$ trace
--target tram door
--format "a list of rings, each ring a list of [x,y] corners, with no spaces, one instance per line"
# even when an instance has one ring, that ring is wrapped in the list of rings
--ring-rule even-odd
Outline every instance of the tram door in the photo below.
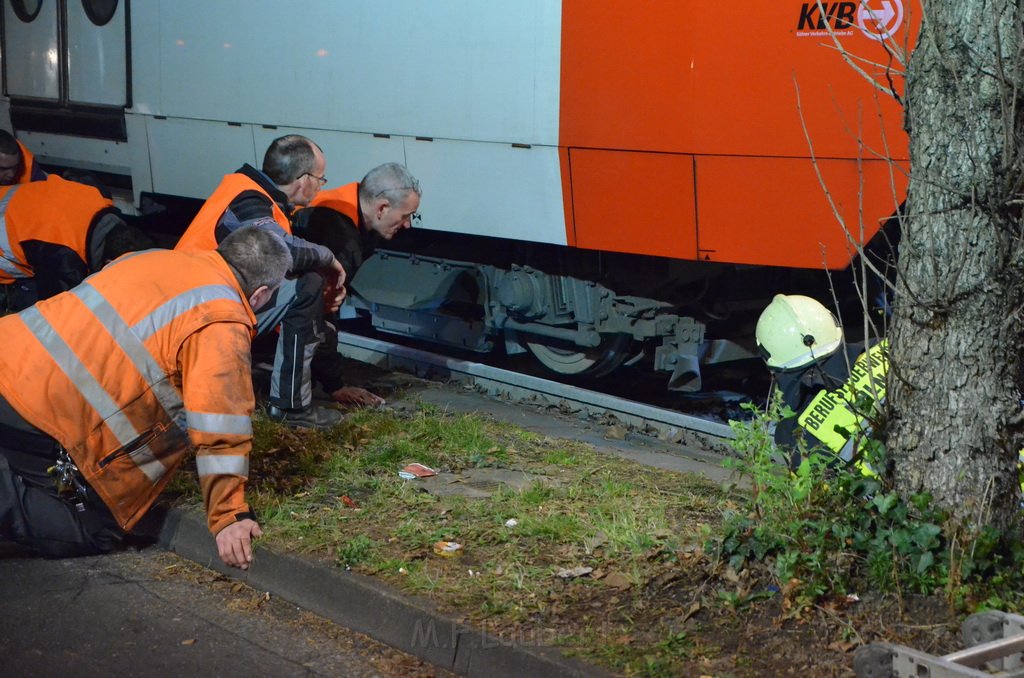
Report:
[[[7,0],[3,6],[3,71],[4,93],[10,99],[12,122],[16,130],[71,134],[112,139],[124,139],[124,108],[130,105],[130,92],[127,32],[128,22],[128,0]]]

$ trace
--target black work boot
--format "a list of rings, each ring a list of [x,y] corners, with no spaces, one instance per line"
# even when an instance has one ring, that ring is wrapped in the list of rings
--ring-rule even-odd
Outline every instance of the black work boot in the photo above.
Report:
[[[327,429],[340,423],[343,419],[342,413],[335,409],[313,405],[307,408],[298,410],[282,409],[270,404],[267,410],[269,418],[292,428],[315,429]]]

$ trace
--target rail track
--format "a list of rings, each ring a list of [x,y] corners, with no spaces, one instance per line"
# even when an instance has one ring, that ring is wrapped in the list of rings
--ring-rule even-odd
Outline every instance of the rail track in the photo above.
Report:
[[[490,395],[557,408],[584,416],[612,417],[625,426],[666,441],[677,442],[707,451],[722,453],[735,434],[727,424],[705,417],[688,414],[674,410],[636,402],[628,399],[490,365],[446,356],[380,339],[342,331],[339,335],[339,352],[345,357],[389,370],[403,370],[423,377],[459,382]]]

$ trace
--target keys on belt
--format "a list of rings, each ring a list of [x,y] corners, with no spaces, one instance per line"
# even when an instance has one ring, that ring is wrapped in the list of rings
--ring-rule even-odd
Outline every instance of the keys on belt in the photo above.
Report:
[[[78,468],[65,450],[61,447],[54,465],[46,470],[53,477],[59,495],[72,502],[78,512],[85,511],[85,502],[87,498],[87,489],[82,479]]]

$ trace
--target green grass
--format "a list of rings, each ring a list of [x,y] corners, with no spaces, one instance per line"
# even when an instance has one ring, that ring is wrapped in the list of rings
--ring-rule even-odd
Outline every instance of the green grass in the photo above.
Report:
[[[587,445],[533,434],[480,417],[423,406],[417,412],[355,411],[333,432],[296,432],[257,418],[248,493],[266,535],[261,542],[277,550],[314,554],[344,567],[375,575],[410,593],[424,595],[488,629],[512,630],[536,626],[548,637],[573,645],[573,651],[621,670],[638,671],[676,666],[688,643],[675,629],[624,644],[609,643],[601,602],[640,594],[644,584],[665,571],[675,549],[703,542],[701,530],[721,500],[718,490],[699,478],[652,469],[595,452]],[[482,468],[506,468],[537,475],[537,480],[522,491],[502,486],[488,498],[438,497],[421,490],[422,481],[405,481],[397,475],[402,466],[415,461],[451,473]],[[599,576],[614,573],[635,591],[621,592],[597,578],[558,579],[556,571],[580,566],[592,566]],[[459,556],[442,558],[433,552],[436,541],[456,541],[464,546]],[[624,608],[629,615],[640,609],[632,602]]]
[[[248,494],[267,536],[260,542],[278,550],[311,554],[327,562],[377,577],[406,592],[432,598],[440,609],[501,638],[537,639],[629,675],[698,675],[718,658],[737,671],[726,675],[769,675],[762,646],[737,639],[744,618],[776,628],[785,621],[809,621],[823,611],[826,627],[833,625],[831,606],[849,591],[895,592],[902,608],[904,595],[946,588],[945,598],[966,610],[988,607],[1017,612],[1024,603],[1020,585],[1024,548],[1004,549],[994,538],[969,540],[972,559],[953,562],[951,548],[939,540],[941,517],[928,510],[927,497],[915,495],[908,504],[859,475],[835,474],[823,462],[807,463],[794,476],[780,471],[773,459],[766,414],[738,427],[737,455],[729,465],[747,477],[754,492],[729,494],[697,477],[648,468],[598,452],[580,442],[552,439],[475,416],[424,406],[412,412],[358,411],[330,432],[295,432],[258,418]],[[523,488],[501,487],[485,499],[437,496],[422,491],[424,481],[402,481],[397,471],[414,460],[454,475],[494,468],[530,473],[535,479]],[[433,551],[437,541],[456,541],[464,547],[457,557],[442,557]],[[195,479],[173,482],[196,500]],[[592,574],[564,579],[558,572],[590,567]],[[808,630],[818,639],[832,633],[820,625]]]

